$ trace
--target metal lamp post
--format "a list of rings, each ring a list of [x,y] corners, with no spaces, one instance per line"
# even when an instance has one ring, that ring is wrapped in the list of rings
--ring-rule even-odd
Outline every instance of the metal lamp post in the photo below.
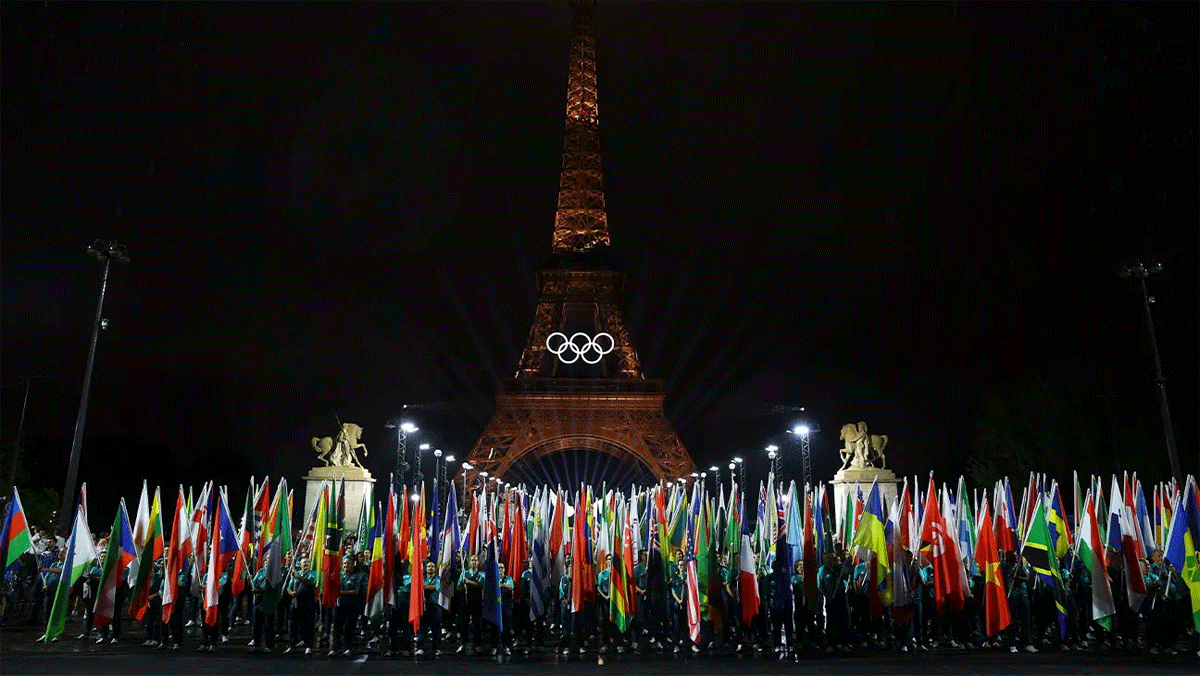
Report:
[[[773,444],[767,446],[766,449],[771,465],[771,471],[777,482],[781,480],[780,473],[780,462],[779,447]]]
[[[398,448],[396,458],[396,466],[395,473],[399,481],[405,482],[409,465],[408,460],[407,445],[408,435],[419,431],[419,428],[410,421],[397,420],[386,423],[386,427],[390,429],[397,429],[398,433]]]
[[[800,439],[801,445],[801,452],[803,467],[803,480],[806,487],[811,480],[812,473],[811,468],[810,433],[820,430],[805,424],[800,424],[787,431]]]
[[[115,241],[96,240],[87,250],[89,254],[104,263],[102,278],[95,318],[93,325],[79,407],[75,423],[67,474],[62,495],[57,526],[58,533],[64,536],[68,534],[73,516],[74,493],[77,480],[83,434],[86,422],[86,418],[97,343],[100,330],[107,327],[107,321],[102,316],[103,307],[111,261],[129,262],[127,247]]]
[[[1146,320],[1150,339],[1155,375],[1155,380],[1168,455],[1173,475],[1177,482],[1183,479],[1176,448],[1168,402],[1165,390],[1165,382],[1156,337],[1151,307],[1155,297],[1149,295],[1145,279],[1149,276],[1162,271],[1162,265],[1156,261],[1147,266],[1136,260],[1133,266],[1123,266],[1119,272],[1119,276],[1124,279],[1137,278],[1142,294]]]

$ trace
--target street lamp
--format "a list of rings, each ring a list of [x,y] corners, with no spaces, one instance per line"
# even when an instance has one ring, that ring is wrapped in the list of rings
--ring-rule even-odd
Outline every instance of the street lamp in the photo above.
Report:
[[[129,261],[127,247],[115,241],[96,240],[87,250],[89,254],[104,263],[101,286],[93,325],[80,401],[72,441],[69,463],[59,512],[60,518],[57,524],[58,533],[64,536],[68,535],[73,515],[74,495],[80,458],[83,432],[85,427],[87,410],[99,331],[103,328],[107,328],[107,320],[102,317],[103,304],[106,291],[110,265],[113,260],[124,263]]]
[[[407,449],[407,443],[408,435],[415,433],[420,429],[410,421],[395,420],[387,423],[386,426],[389,429],[398,429],[398,449],[396,459],[396,474],[399,478],[401,482],[404,482],[409,467]],[[404,404],[404,409],[408,406]]]
[[[806,487],[811,479],[811,457],[809,436],[811,432],[819,431],[819,429],[814,429],[805,424],[798,424],[786,432],[799,438],[801,443],[801,451],[803,466],[803,480]]]
[[[423,453],[430,448],[430,444],[426,443],[422,443],[418,447],[417,453],[415,455],[416,464],[414,474],[414,485],[422,485],[424,480],[423,473]]]
[[[742,495],[745,496],[745,467],[742,457],[734,457],[732,461],[738,465],[739,479],[739,489]]]
[[[1149,332],[1155,375],[1155,379],[1166,444],[1173,475],[1176,481],[1182,481],[1182,476],[1174,440],[1173,429],[1165,387],[1166,380],[1163,374],[1156,338],[1153,318],[1150,305],[1155,301],[1155,297],[1149,295],[1145,280],[1149,275],[1162,272],[1162,264],[1153,261],[1148,267],[1139,261],[1135,261],[1133,266],[1122,266],[1118,275],[1124,279],[1137,278],[1143,297],[1147,327]]]
[[[771,462],[771,470],[777,481],[781,480],[779,473],[779,463],[776,462],[777,457],[779,457],[778,450],[779,450],[778,446],[772,444],[767,446],[765,449]]]

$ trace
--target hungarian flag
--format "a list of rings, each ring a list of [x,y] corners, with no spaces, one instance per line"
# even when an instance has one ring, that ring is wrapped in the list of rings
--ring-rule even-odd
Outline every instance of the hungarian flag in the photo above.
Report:
[[[237,534],[232,522],[224,494],[214,490],[215,497],[211,539],[209,547],[209,559],[204,601],[205,611],[205,625],[215,626],[219,618],[220,578],[228,563],[236,558],[240,550]]]
[[[1096,506],[1090,490],[1086,498],[1081,516],[1083,521],[1077,525],[1077,533],[1079,544],[1077,552],[1080,559],[1089,572],[1092,583],[1092,618],[1107,631],[1112,631],[1112,617],[1116,612],[1115,604],[1107,571],[1105,546],[1099,528]]]
[[[98,629],[109,623],[114,618],[116,594],[119,586],[124,583],[125,570],[138,558],[124,501],[122,498],[114,520],[103,565],[103,571],[95,603],[93,617],[93,626]]]
[[[4,564],[0,571],[0,577],[16,563],[20,556],[33,549],[33,545],[24,511],[15,485],[12,498],[6,508],[3,526],[0,530],[0,564]]]
[[[178,578],[192,550],[190,535],[191,525],[182,487],[180,484],[173,520],[171,536],[165,555],[166,561],[162,597],[162,622],[168,623],[174,611],[175,605],[181,593],[178,587]]]
[[[985,495],[979,518],[980,526],[977,544],[974,557],[984,577],[984,607],[986,636],[993,636],[1009,625],[1011,621],[1007,597],[1000,565],[999,552],[997,547],[987,500]]]
[[[156,560],[164,554],[160,493],[157,486],[149,514],[149,527],[138,560],[135,581],[131,587],[130,615],[139,621],[143,620],[149,602],[150,590]]]
[[[58,583],[54,591],[52,608],[48,620],[44,641],[48,643],[64,632],[67,610],[69,603],[70,590],[81,577],[84,571],[98,556],[86,520],[86,513],[81,503],[78,509],[69,540],[66,544],[66,556]]]

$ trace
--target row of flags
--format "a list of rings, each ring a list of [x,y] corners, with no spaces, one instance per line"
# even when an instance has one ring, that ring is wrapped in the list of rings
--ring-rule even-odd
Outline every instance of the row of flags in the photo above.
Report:
[[[94,621],[99,628],[112,618],[118,584],[130,584],[130,614],[140,620],[146,611],[155,561],[165,557],[162,596],[163,620],[168,622],[178,600],[190,593],[203,599],[206,623],[217,622],[221,573],[230,568],[234,595],[260,570],[266,569],[266,599],[277,601],[297,566],[284,566],[285,557],[310,557],[320,604],[332,608],[339,595],[343,556],[370,552],[366,610],[370,622],[383,623],[400,600],[395,573],[401,560],[412,563],[407,619],[418,629],[425,607],[423,561],[433,561],[441,581],[438,603],[448,609],[466,557],[485,554],[484,618],[502,624],[497,564],[503,562],[513,579],[515,600],[528,599],[531,619],[545,614],[558,579],[569,572],[572,579],[570,604],[577,611],[597,601],[596,574],[607,567],[610,581],[609,616],[624,631],[637,608],[635,564],[647,553],[647,599],[666,604],[673,565],[682,556],[686,573],[685,600],[689,634],[698,642],[703,621],[723,624],[717,556],[725,553],[738,570],[741,619],[747,621],[760,611],[757,577],[763,567],[776,571],[775,605],[792,604],[791,563],[803,560],[805,600],[819,604],[818,571],[825,553],[841,542],[868,571],[861,585],[877,618],[888,606],[899,623],[915,611],[914,567],[930,566],[937,611],[960,611],[971,594],[971,575],[982,575],[986,629],[991,636],[1010,623],[1001,556],[1010,550],[1026,557],[1037,579],[1055,593],[1061,628],[1065,633],[1065,567],[1077,560],[1092,573],[1093,617],[1106,627],[1117,610],[1106,569],[1111,557],[1123,558],[1125,597],[1135,610],[1148,593],[1138,561],[1161,549],[1191,593],[1195,626],[1200,630],[1200,578],[1195,551],[1200,541],[1200,500],[1194,480],[1152,486],[1150,501],[1137,477],[1113,477],[1107,494],[1096,476],[1082,488],[1076,475],[1070,514],[1057,482],[1032,474],[1018,504],[1006,478],[988,490],[968,492],[961,477],[955,490],[936,486],[931,475],[925,491],[907,480],[889,503],[879,485],[849,487],[840,499],[823,485],[782,488],[771,474],[760,487],[754,519],[747,518],[745,499],[736,484],[710,495],[703,482],[666,484],[623,491],[582,485],[572,492],[559,487],[479,489],[460,513],[455,490],[439,501],[436,485],[428,502],[425,486],[400,488],[393,479],[382,502],[364,500],[357,515],[347,521],[345,481],[324,481],[298,539],[293,539],[292,494],[285,481],[250,483],[237,527],[224,488],[206,484],[196,500],[180,486],[167,538],[159,489],[150,494],[145,483],[133,522],[120,501],[104,558]],[[98,557],[87,520],[84,486],[45,638],[62,634],[68,590]],[[3,521],[0,558],[7,568],[33,546],[16,489]],[[191,569],[192,589],[177,588],[183,569]],[[528,586],[520,578],[528,560],[532,576]]]

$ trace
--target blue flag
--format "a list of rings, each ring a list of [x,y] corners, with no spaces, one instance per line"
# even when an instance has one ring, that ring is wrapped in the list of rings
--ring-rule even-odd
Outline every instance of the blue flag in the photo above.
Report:
[[[501,592],[500,593],[498,564],[494,538],[487,543],[487,561],[483,588],[482,609],[482,618],[496,626],[497,631],[503,631],[503,622]]]

